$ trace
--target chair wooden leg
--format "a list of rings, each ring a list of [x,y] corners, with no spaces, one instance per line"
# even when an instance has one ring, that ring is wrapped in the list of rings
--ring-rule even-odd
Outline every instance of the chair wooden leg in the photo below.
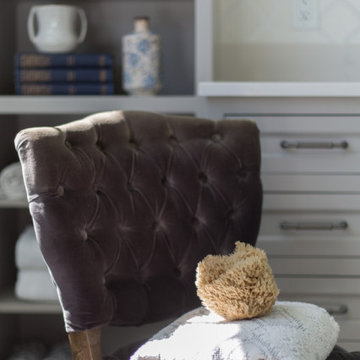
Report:
[[[72,355],[73,360],[102,360],[101,346],[100,337],[101,333],[100,328],[96,328],[92,329],[78,332],[73,332],[68,334]]]

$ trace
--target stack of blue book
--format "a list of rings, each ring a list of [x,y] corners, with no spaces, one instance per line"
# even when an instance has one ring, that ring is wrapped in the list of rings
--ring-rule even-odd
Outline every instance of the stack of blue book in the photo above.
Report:
[[[88,53],[76,54],[50,54],[28,53],[17,53],[15,56],[15,92],[19,95],[109,95],[114,94],[113,63],[111,54]]]

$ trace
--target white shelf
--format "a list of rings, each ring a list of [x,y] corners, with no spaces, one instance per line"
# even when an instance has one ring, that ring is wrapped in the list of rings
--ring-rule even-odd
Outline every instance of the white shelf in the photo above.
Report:
[[[144,97],[122,96],[26,96],[4,95],[0,97],[0,115],[9,115],[52,114],[87,114],[101,111],[116,110],[133,110],[175,113],[197,113],[201,104],[201,98],[194,96],[156,96],[152,97],[148,96]]]
[[[206,82],[199,82],[198,91],[198,96],[215,97],[356,97],[360,96],[360,82],[210,82],[212,81]]]
[[[1,196],[0,197],[0,208],[28,208],[28,204],[26,199],[22,199],[16,200],[8,199]]]
[[[32,301],[28,301],[22,300],[17,298],[12,291],[6,291],[0,295],[0,313],[4,314],[57,314],[61,313],[61,308],[58,302]]]

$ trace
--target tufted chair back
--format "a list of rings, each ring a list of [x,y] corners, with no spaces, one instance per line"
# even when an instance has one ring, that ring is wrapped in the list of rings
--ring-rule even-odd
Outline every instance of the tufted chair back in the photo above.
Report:
[[[96,114],[58,127],[29,128],[20,132],[15,141],[22,165],[30,209],[38,241],[59,293],[67,331],[71,332],[88,329],[106,324],[124,325],[139,324],[175,316],[199,305],[194,283],[196,265],[207,254],[226,254],[233,250],[236,240],[254,244],[258,233],[262,201],[262,190],[259,176],[260,158],[258,130],[255,124],[249,121],[214,121],[197,118],[159,115],[154,113],[113,111]]]

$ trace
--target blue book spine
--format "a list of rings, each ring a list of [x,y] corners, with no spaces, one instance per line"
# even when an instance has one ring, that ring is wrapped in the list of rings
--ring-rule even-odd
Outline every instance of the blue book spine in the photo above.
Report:
[[[114,87],[112,83],[108,84],[81,84],[77,83],[73,84],[54,84],[32,83],[26,84],[16,84],[15,89],[17,95],[110,95],[114,94]]]
[[[72,54],[50,54],[28,53],[17,53],[15,56],[15,67],[24,68],[41,68],[64,67],[111,67],[113,63],[112,56],[111,54],[98,54],[94,53]]]
[[[51,82],[55,83],[60,82],[64,83],[69,82],[69,83],[80,82],[90,82],[109,83],[113,81],[113,73],[111,69],[107,68],[96,68],[76,69],[78,68],[70,69],[26,69],[16,68],[15,73],[15,81],[19,83],[46,83]]]

